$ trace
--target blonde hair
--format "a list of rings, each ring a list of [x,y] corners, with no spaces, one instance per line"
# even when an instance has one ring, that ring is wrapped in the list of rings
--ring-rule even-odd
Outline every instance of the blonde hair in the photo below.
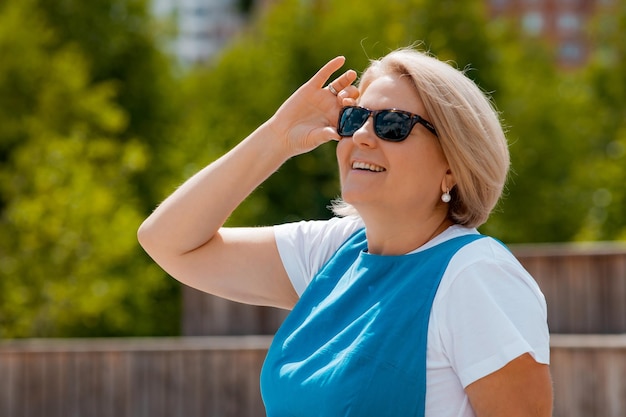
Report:
[[[478,86],[461,71],[427,54],[408,48],[394,51],[379,60],[373,60],[363,74],[359,82],[359,90],[363,93],[374,80],[384,75],[407,76],[413,82],[417,93],[425,107],[427,119],[435,126],[442,149],[457,183],[450,192],[452,199],[449,204],[449,216],[455,223],[471,227],[478,227],[486,221],[501,196],[508,172],[510,162],[507,142],[498,115],[489,98]],[[358,214],[352,206],[340,200],[333,203],[332,210],[339,216]]]

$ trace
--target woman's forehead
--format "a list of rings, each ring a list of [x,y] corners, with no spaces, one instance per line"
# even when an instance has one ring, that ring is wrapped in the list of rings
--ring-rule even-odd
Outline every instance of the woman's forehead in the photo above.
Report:
[[[357,101],[361,106],[370,108],[374,110],[386,108],[397,108],[415,113],[423,112],[424,106],[410,78],[404,77],[394,74],[385,74],[371,80],[363,89]]]

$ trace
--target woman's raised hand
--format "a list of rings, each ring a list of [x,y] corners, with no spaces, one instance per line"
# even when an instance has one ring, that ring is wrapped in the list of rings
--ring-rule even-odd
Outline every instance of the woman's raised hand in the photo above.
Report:
[[[348,70],[330,83],[333,88],[324,87],[333,73],[340,69],[346,59],[340,56],[331,60],[326,64],[310,79],[291,95],[281,106],[267,123],[276,136],[276,143],[285,146],[285,151],[291,156],[305,153],[328,141],[341,139],[336,130],[339,111],[343,105],[353,104],[358,96],[358,89],[351,84],[356,80],[357,75],[354,70]]]

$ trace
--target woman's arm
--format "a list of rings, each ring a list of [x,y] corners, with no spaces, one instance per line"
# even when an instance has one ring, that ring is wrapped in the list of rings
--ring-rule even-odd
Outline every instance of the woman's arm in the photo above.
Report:
[[[330,140],[339,140],[335,126],[342,99],[348,99],[356,94],[356,89],[350,86],[356,77],[355,71],[348,71],[332,83],[336,90],[344,90],[337,98],[323,87],[329,77],[344,64],[343,56],[329,62],[291,96],[278,110],[273,117],[226,154],[193,176],[164,201],[143,223],[138,232],[138,239],[150,256],[168,273],[185,284],[219,296],[247,303],[290,308],[297,299],[278,254],[272,228],[221,228],[229,215],[251,192],[291,157],[309,151]]]
[[[470,384],[466,389],[471,404],[477,417],[552,417],[553,396],[552,383],[548,365],[537,363],[530,354],[524,354],[510,362],[501,369]]]
[[[439,289],[444,298],[437,300],[437,310],[433,307],[435,313],[440,321],[441,349],[450,359],[450,363],[463,385],[477,417],[505,416],[546,417],[551,415],[552,405],[552,387],[549,370],[549,330],[547,324],[547,307],[540,289],[532,277],[513,256],[505,246],[487,237],[466,246],[458,252],[446,271],[451,279],[443,281]]]

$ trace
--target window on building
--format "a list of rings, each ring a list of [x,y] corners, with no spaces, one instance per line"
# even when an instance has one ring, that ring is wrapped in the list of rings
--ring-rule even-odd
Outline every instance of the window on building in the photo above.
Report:
[[[510,5],[511,1],[509,0],[490,0],[491,7],[495,10],[499,11],[505,9]]]
[[[560,45],[558,52],[559,54],[559,60],[566,63],[577,63],[582,61],[584,57],[584,51],[582,46],[578,43],[574,41],[567,41]]]
[[[525,13],[522,18],[522,27],[525,32],[531,35],[538,35],[543,31],[544,27],[544,16],[539,12],[534,11]]]
[[[570,12],[566,12],[559,14],[556,21],[557,29],[562,32],[576,32],[581,30],[582,26],[582,20],[580,16],[574,13]]]

